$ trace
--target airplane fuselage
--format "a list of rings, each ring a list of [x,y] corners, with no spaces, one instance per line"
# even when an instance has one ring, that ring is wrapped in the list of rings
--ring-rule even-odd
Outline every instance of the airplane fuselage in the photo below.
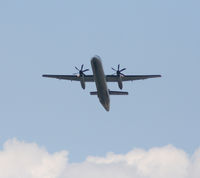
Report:
[[[91,59],[91,64],[93,72],[95,82],[97,90],[97,95],[99,99],[100,102],[107,111],[109,111],[110,107],[110,99],[108,87],[107,88],[106,76],[105,76],[102,64],[100,57],[96,56]]]

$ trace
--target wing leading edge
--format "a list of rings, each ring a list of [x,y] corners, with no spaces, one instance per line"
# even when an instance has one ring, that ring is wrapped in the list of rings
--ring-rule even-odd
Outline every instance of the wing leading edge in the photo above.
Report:
[[[46,74],[44,75],[43,76],[43,77],[52,78],[63,80],[80,81],[82,80],[82,77],[75,75],[52,75]],[[94,82],[94,78],[93,75],[85,75],[84,77],[84,81],[87,82]]]
[[[121,77],[122,81],[126,81],[141,80],[152,78],[157,78],[162,76],[160,75],[126,75]],[[52,78],[63,80],[80,81],[82,77],[75,75],[52,75],[46,74],[44,75],[43,76],[43,77]],[[109,82],[118,82],[118,76],[114,75],[106,75],[106,81]],[[92,75],[85,75],[84,78],[85,82],[94,82],[94,76]]]
[[[142,80],[152,78],[157,78],[162,76],[160,75],[124,75],[126,76],[121,76],[122,81],[129,81],[138,80]],[[118,80],[118,76],[116,75],[106,75],[106,78],[107,82],[117,82]]]

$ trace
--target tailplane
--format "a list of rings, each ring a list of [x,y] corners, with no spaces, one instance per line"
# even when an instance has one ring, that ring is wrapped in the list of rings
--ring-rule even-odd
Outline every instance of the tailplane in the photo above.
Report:
[[[112,95],[128,95],[128,92],[118,91],[110,91],[109,89],[109,94]],[[98,95],[97,91],[93,91],[95,92],[90,92],[90,95]]]
[[[128,95],[128,92],[118,91],[109,91],[109,94],[112,95]]]
[[[98,95],[97,91],[93,91],[95,92],[90,92],[90,95]]]

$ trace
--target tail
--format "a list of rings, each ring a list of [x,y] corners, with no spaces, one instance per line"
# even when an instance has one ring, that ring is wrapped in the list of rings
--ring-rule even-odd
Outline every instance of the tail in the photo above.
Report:
[[[118,91],[110,91],[109,89],[109,94],[112,95],[128,95],[128,92]],[[96,91],[92,92],[90,92],[90,95],[98,95],[98,92]]]

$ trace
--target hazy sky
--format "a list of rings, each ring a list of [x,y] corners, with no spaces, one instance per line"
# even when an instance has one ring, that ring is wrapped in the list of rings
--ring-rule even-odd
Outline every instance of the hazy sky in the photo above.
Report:
[[[199,147],[200,123],[200,69],[200,22],[200,0],[170,0],[166,1],[156,0],[145,0],[141,1],[131,0],[103,0],[99,1],[93,0],[75,1],[53,0],[36,0],[32,1],[22,0],[0,0],[0,117],[0,149],[3,150],[3,145],[7,140],[15,138],[21,141],[35,143],[46,148],[51,154],[66,149],[69,153],[69,162],[82,162],[88,156],[105,156],[108,151],[117,154],[125,154],[135,148],[148,150],[155,147],[162,147],[170,144],[190,155]],[[129,91],[129,96],[111,96],[111,112],[106,112],[99,102],[96,96],[90,96],[88,92],[96,90],[94,83],[86,83],[86,90],[81,89],[80,83],[76,82],[42,78],[42,74],[46,73],[57,74],[72,74],[76,71],[74,66],[80,67],[81,63],[91,70],[87,73],[92,74],[90,59],[95,55],[101,56],[105,73],[113,74],[111,67],[115,67],[120,63],[122,67],[127,67],[125,74],[161,74],[163,78],[124,83],[124,91]],[[118,90],[117,83],[108,85],[110,89]]]

